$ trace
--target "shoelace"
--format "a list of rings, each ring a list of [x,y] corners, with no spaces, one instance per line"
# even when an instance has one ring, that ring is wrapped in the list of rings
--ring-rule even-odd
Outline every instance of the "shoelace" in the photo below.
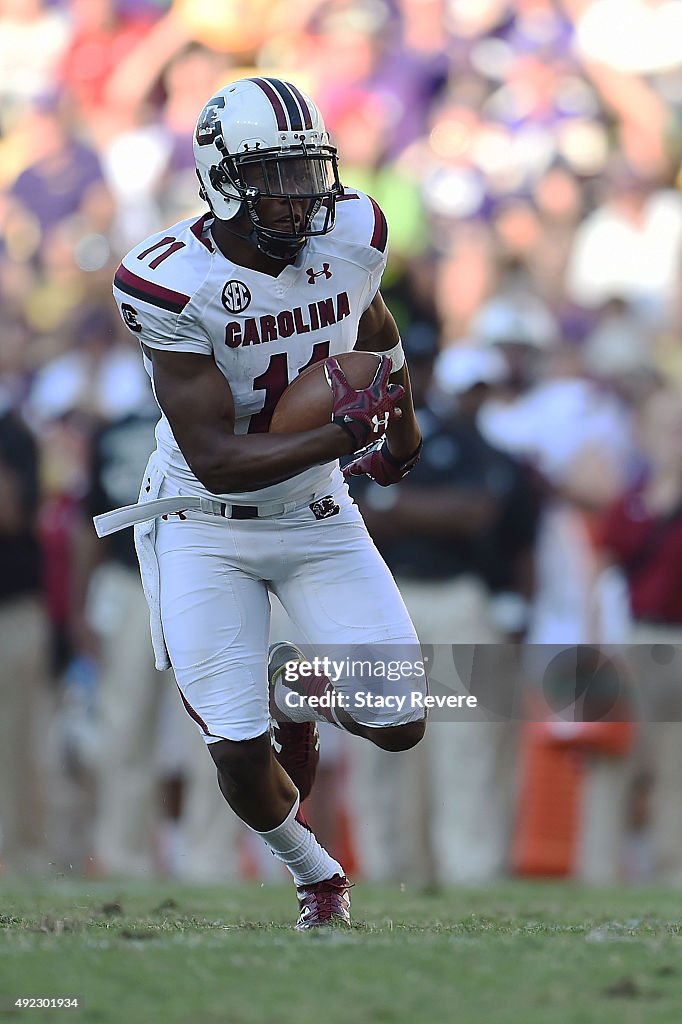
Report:
[[[302,901],[304,905],[317,908],[319,918],[332,917],[338,909],[348,909],[343,905],[342,898],[352,886],[350,882],[344,881],[336,882],[332,879],[307,887]]]

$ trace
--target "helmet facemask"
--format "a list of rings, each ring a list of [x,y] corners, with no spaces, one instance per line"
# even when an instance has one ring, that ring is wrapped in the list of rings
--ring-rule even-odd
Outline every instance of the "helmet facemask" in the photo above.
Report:
[[[257,246],[265,254],[277,259],[293,259],[311,237],[324,234],[333,229],[335,218],[335,199],[341,193],[335,148],[328,145],[307,146],[303,143],[284,150],[279,148],[265,149],[256,148],[236,154],[225,154],[219,165],[211,170],[211,185],[229,198],[238,195],[252,222]]]

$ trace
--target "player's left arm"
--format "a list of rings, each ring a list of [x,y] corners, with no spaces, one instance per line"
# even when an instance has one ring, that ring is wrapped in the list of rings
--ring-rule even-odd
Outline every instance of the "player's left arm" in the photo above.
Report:
[[[406,393],[398,405],[402,414],[398,417],[391,416],[386,435],[388,454],[400,465],[408,464],[419,455],[421,444],[421,434],[414,411],[408,367],[406,362],[390,376],[390,383],[401,384]],[[379,353],[393,351],[400,342],[400,337],[396,323],[381,294],[379,290],[360,319],[357,339],[355,349]]]

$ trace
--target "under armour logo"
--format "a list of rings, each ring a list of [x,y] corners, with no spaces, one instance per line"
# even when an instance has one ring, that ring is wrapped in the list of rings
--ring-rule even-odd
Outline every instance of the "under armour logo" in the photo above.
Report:
[[[387,430],[389,421],[389,413],[387,412],[380,416],[374,413],[372,420],[373,432],[377,434],[385,432]]]
[[[332,274],[329,268],[329,262],[324,262],[322,266],[322,270],[316,272],[312,267],[307,269],[308,279],[308,284],[314,285],[317,278],[323,276],[327,279],[331,278]]]

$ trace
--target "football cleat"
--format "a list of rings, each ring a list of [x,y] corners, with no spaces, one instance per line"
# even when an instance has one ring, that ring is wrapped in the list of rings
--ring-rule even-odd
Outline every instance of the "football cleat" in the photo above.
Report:
[[[351,903],[350,892],[351,884],[345,876],[335,875],[329,879],[297,888],[297,895],[299,902],[299,915],[296,925],[296,930],[306,930],[319,927],[340,926],[352,926],[350,910]]]
[[[319,733],[315,722],[294,722],[287,720],[284,714],[277,706],[274,699],[274,688],[286,665],[293,661],[297,662],[304,659],[303,653],[293,644],[286,642],[271,645],[268,661],[268,672],[271,726],[271,737],[276,759],[287,773],[299,791],[301,803],[305,800],[312,789],[319,761]]]

